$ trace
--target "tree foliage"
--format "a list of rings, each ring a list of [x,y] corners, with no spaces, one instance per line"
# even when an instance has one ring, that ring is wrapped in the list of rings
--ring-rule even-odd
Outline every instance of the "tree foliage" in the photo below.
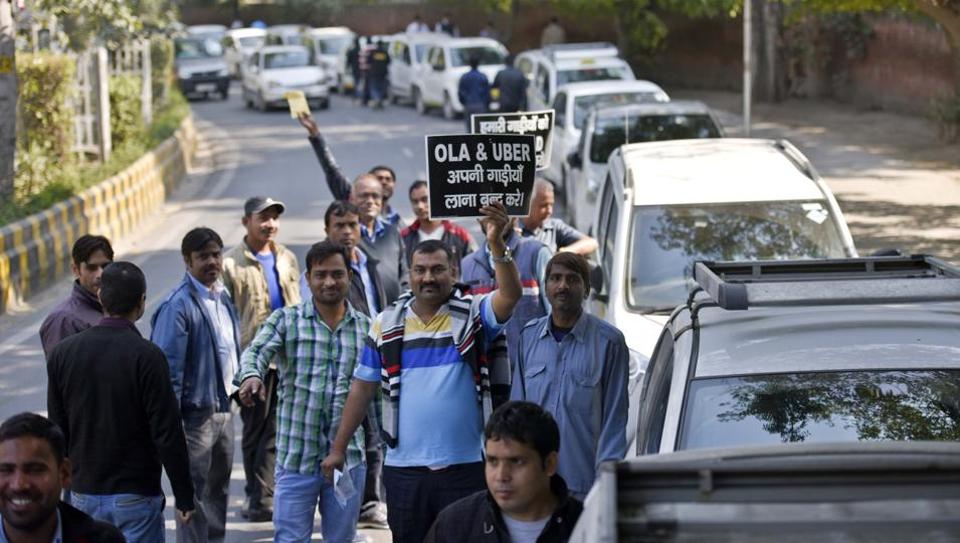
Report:
[[[76,50],[82,50],[94,44],[109,45],[119,43],[139,34],[162,31],[169,23],[177,18],[173,0],[37,0],[37,8],[41,11],[54,15],[62,21],[64,30],[69,40],[69,48]]]

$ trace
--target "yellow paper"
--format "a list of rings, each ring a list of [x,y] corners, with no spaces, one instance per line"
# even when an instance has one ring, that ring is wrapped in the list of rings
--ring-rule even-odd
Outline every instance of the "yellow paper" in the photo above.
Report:
[[[308,103],[303,92],[301,91],[289,91],[284,94],[284,98],[287,100],[290,110],[290,114],[292,118],[297,118],[302,114],[310,115],[310,111]]]

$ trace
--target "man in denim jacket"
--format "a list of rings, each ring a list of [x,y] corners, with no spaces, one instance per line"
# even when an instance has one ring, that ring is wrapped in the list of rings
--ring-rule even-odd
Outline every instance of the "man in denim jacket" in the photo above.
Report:
[[[184,278],[160,306],[153,316],[151,340],[163,350],[168,360],[174,393],[180,405],[190,460],[190,468],[197,499],[194,520],[188,524],[177,523],[177,542],[201,542],[224,537],[231,470],[233,463],[234,439],[231,399],[237,390],[232,380],[239,367],[240,328],[233,304],[221,281],[223,244],[219,235],[209,228],[201,227],[189,231],[182,241],[181,250],[187,270]]]

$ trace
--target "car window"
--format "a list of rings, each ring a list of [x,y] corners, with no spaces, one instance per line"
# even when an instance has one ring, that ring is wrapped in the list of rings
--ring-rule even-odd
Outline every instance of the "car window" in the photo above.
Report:
[[[609,171],[603,186],[603,190],[600,201],[599,214],[596,218],[597,222],[595,226],[597,239],[604,239],[605,233],[606,220],[611,208],[612,178]],[[605,254],[605,247],[601,243],[598,249],[601,261]]]
[[[825,201],[771,201],[634,207],[629,230],[629,287],[626,298],[627,306],[639,312],[668,312],[686,300],[689,291],[695,284],[692,278],[694,262],[698,260],[717,261],[770,260],[813,258],[844,258],[846,254],[841,233]]]
[[[223,47],[219,41],[214,39],[179,39],[175,41],[175,58],[181,59],[217,58],[223,55]]]
[[[555,98],[552,106],[555,111],[555,126],[562,126],[565,124],[566,104],[566,93],[559,93]]]
[[[352,43],[352,39],[348,36],[343,36],[341,37],[335,37],[319,39],[319,50],[321,54],[332,55],[341,53],[344,50]]]
[[[414,50],[416,54],[416,58],[418,63],[424,62],[425,55],[426,55],[428,50],[428,46],[423,44],[419,44],[414,46]]]
[[[613,197],[613,192],[611,189],[610,210],[604,229],[604,234],[600,242],[604,247],[602,259],[603,268],[606,272],[608,278],[612,275],[614,256],[614,246],[618,230],[619,222],[618,224],[620,209],[622,203],[621,199]],[[604,290],[608,290],[607,281],[605,281]]]
[[[291,68],[307,66],[311,63],[307,51],[282,51],[284,52],[266,53],[264,56],[264,70]]]
[[[569,70],[562,70],[557,72],[557,85],[561,86],[565,84],[579,82],[632,79],[627,68],[623,67],[585,67]]]
[[[647,377],[644,381],[644,387],[638,420],[638,454],[655,454],[659,452],[665,421],[673,372],[674,346],[673,331],[667,326],[661,335],[656,354],[651,362],[652,367],[648,368]]]
[[[694,379],[690,384],[686,399],[686,413],[682,422],[679,447],[683,449],[804,442],[844,442],[894,440],[960,441],[960,370],[932,370],[863,371],[769,374],[718,378]],[[771,368],[778,361],[771,358]]]
[[[496,65],[504,63],[505,56],[502,51],[496,48],[485,46],[476,46],[472,47],[456,47],[450,49],[451,67],[469,66],[470,59],[475,57],[479,59],[480,65]]]
[[[669,99],[662,93],[644,91],[638,92],[632,91],[630,92],[615,92],[602,94],[584,95],[576,97],[573,104],[574,126],[577,128],[582,128],[583,123],[592,108],[597,107],[598,109],[604,107],[630,104],[634,103],[665,102]]]
[[[616,116],[605,116],[595,121],[589,156],[590,161],[596,163],[605,163],[611,152],[621,145],[628,143],[633,143],[682,139],[715,138],[722,136],[711,116],[704,114],[648,115],[625,115]]]

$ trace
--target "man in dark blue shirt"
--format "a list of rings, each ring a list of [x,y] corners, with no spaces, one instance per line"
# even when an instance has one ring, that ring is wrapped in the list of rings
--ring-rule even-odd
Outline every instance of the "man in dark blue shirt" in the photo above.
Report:
[[[464,116],[467,134],[471,132],[471,115],[477,113],[484,113],[488,111],[490,100],[490,89],[489,82],[486,76],[478,70],[479,62],[479,57],[474,56],[469,59],[470,70],[460,78],[458,86],[458,97],[464,109]]]

